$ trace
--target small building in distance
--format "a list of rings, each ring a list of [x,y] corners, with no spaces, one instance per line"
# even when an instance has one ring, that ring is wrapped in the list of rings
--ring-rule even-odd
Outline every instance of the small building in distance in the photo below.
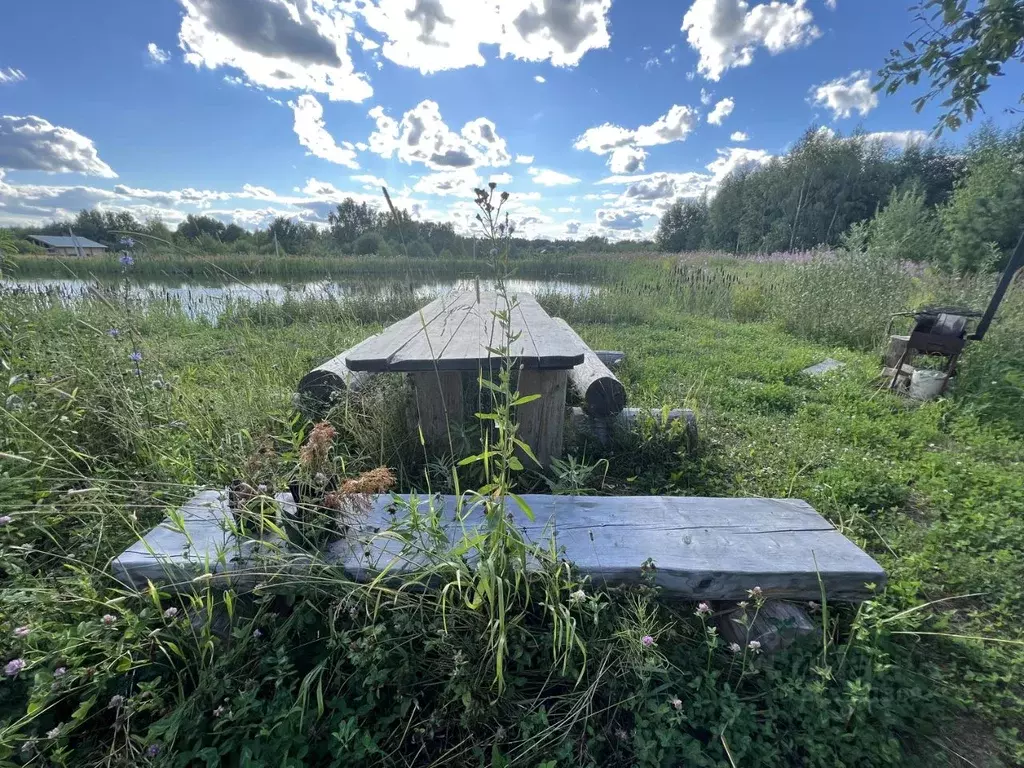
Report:
[[[106,246],[86,238],[73,236],[28,235],[26,239],[41,246],[45,247],[49,255],[75,257],[80,255],[88,257],[101,255],[107,250]]]

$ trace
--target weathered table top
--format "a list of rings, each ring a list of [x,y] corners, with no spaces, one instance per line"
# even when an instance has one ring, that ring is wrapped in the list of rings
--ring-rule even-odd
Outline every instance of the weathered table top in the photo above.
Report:
[[[503,344],[503,331],[494,313],[505,309],[505,303],[496,292],[481,292],[478,304],[476,291],[450,293],[432,302],[416,313],[392,325],[354,347],[346,355],[347,367],[354,371],[473,371],[491,366],[499,357],[492,350]],[[514,296],[518,304],[512,311],[510,326],[513,334],[519,336],[510,346],[509,355],[525,368],[559,370],[573,368],[584,360],[584,347],[550,317],[531,294],[519,293]]]

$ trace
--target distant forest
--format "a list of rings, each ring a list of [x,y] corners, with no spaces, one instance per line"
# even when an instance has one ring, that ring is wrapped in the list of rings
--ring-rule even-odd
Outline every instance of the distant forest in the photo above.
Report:
[[[487,258],[480,240],[458,234],[451,223],[439,223],[413,219],[405,210],[378,209],[347,197],[329,214],[327,227],[294,221],[286,217],[277,217],[265,228],[250,232],[235,224],[225,224],[214,217],[190,214],[173,231],[161,220],[140,222],[129,212],[83,210],[72,220],[35,227],[18,227],[11,230],[18,249],[23,252],[41,251],[23,238],[32,234],[67,235],[69,231],[114,248],[127,233],[135,233],[146,247],[158,250],[177,249],[205,254],[245,253],[323,255],[407,255],[414,258]],[[560,241],[516,238],[512,239],[512,250],[518,253],[549,250],[569,252],[621,251],[655,247],[651,241],[610,243],[607,239],[595,236],[579,241]]]
[[[913,143],[903,149],[863,136],[842,137],[827,129],[810,129],[789,152],[760,167],[737,172],[726,178],[713,197],[676,200],[661,220],[656,239],[659,249],[671,251],[716,250],[737,254],[749,254],[840,246],[878,251],[897,259],[928,262],[959,272],[998,267],[1005,261],[1024,229],[1024,126],[1003,133],[984,125],[960,149],[932,143]]]

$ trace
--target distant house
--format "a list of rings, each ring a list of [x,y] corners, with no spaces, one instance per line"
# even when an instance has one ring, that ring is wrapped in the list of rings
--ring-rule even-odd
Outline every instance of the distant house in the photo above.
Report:
[[[100,256],[107,250],[106,246],[86,238],[74,236],[61,236],[29,235],[26,239],[46,248],[48,254],[62,256],[76,257],[80,254],[84,256]]]

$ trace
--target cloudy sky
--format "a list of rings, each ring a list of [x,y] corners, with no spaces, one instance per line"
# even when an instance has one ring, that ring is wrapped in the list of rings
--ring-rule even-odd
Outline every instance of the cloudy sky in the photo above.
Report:
[[[513,193],[513,214],[528,236],[649,236],[660,212],[675,197],[711,192],[728,171],[782,153],[809,125],[882,133],[899,144],[935,125],[935,109],[913,113],[910,91],[889,98],[871,93],[872,73],[913,30],[911,13],[896,0],[692,0],[150,0],[56,1],[12,4],[3,11],[7,31],[0,52],[0,224],[39,223],[89,206],[161,217],[172,226],[189,212],[201,212],[251,228],[281,214],[316,223],[346,195],[380,204],[382,184],[416,216],[471,226],[471,188],[493,179]],[[999,110],[1017,99],[1008,77],[992,87],[987,103],[998,124],[1012,120]]]

